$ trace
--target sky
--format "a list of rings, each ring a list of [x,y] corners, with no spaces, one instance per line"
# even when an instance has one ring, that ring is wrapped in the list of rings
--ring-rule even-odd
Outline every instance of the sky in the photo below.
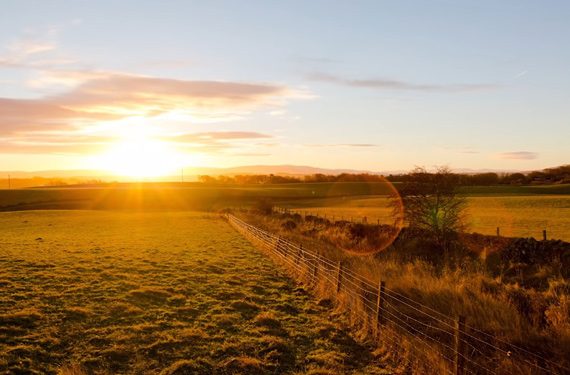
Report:
[[[452,168],[516,170],[536,170],[570,163],[570,1],[482,0],[465,1],[383,0],[355,1],[325,0],[287,1],[233,0],[187,1],[177,0],[19,1],[0,0],[0,171],[98,168],[141,175],[166,173],[166,169],[195,166],[221,167],[286,164],[379,171],[409,170],[416,166],[448,165]]]

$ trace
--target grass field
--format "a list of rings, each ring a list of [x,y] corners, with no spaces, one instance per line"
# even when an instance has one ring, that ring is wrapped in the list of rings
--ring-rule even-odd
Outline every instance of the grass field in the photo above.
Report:
[[[502,236],[515,237],[532,237],[542,240],[543,230],[547,230],[547,238],[561,239],[570,242],[570,196],[558,195],[500,196],[476,196],[468,197],[467,211],[469,219],[468,231],[494,235],[498,226]],[[387,198],[354,197],[346,198],[304,200],[291,202],[282,206],[305,213],[319,214],[321,216],[327,215],[327,219],[360,221],[366,216],[369,223],[393,224],[393,220]]]
[[[28,211],[0,213],[0,374],[7,374],[232,374],[380,374],[385,372],[365,347],[352,340],[330,316],[330,311],[316,304],[307,293],[277,271],[269,260],[254,248],[225,222],[214,216],[188,212],[162,213],[91,211]]]
[[[47,209],[133,209],[208,210],[221,208],[229,205],[236,206],[250,205],[261,198],[269,198],[279,201],[283,200],[368,195],[383,195],[390,192],[390,186],[382,183],[318,183],[271,185],[232,185],[185,183],[147,183],[143,184],[111,184],[107,186],[26,189],[0,190],[0,210]]]

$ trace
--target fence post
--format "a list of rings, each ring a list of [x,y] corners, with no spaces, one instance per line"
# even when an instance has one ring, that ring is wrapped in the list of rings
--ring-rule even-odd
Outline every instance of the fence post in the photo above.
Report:
[[[341,261],[338,262],[336,281],[337,281],[336,290],[337,295],[340,293],[342,284],[342,278],[343,266]]]
[[[317,251],[314,256],[313,273],[313,281],[316,285],[317,283],[318,264],[319,262],[319,255],[318,251]]]
[[[302,251],[302,244],[299,245],[299,251],[298,249],[297,256],[295,262],[296,266],[297,265],[299,264]]]
[[[501,228],[497,227],[497,237],[501,236],[500,235],[500,229]]]
[[[459,315],[455,323],[455,343],[454,366],[454,375],[465,375],[465,358],[466,354],[465,337],[465,317]]]
[[[366,224],[367,222],[367,218],[365,215],[363,218],[363,223]]]
[[[545,242],[547,239],[547,231],[545,230],[543,230],[543,238]]]
[[[377,303],[376,310],[377,330],[379,331],[381,325],[384,324],[384,314],[385,290],[385,281],[381,281],[378,288]]]

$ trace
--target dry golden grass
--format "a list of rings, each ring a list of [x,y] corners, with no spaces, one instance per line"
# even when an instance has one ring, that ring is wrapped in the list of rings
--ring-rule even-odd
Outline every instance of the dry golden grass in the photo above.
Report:
[[[347,269],[377,284],[382,280],[391,291],[407,297],[421,305],[450,317],[465,316],[470,328],[491,335],[493,344],[499,340],[513,344],[525,350],[505,362],[501,352],[495,352],[486,347],[480,349],[486,354],[478,359],[483,365],[488,364],[500,373],[511,374],[537,374],[536,369],[524,362],[526,353],[533,353],[565,368],[570,368],[570,281],[562,279],[555,265],[546,265],[538,268],[536,273],[529,276],[543,280],[541,289],[524,288],[517,283],[518,277],[508,278],[504,275],[493,276],[487,271],[485,260],[469,256],[458,258],[449,266],[422,261],[417,248],[423,246],[421,241],[400,242],[397,248],[374,255],[357,255],[341,250],[325,239],[331,235],[330,227],[321,223],[298,220],[295,229],[285,228],[281,223],[292,218],[278,214],[269,216],[248,212],[240,212],[239,216],[252,225],[298,244],[303,244],[303,248],[317,251],[334,262],[341,261]],[[359,317],[352,313],[359,300],[341,293],[338,304],[341,308],[350,309],[349,321],[358,321]],[[423,319],[412,307],[400,303],[397,310],[416,319]],[[306,271],[306,282],[314,286],[314,290],[325,296],[331,292],[319,283],[312,282]],[[409,360],[399,361],[412,366],[419,373],[428,373],[427,369],[422,369],[422,363],[415,363],[413,354]],[[564,374],[566,370],[553,367],[550,374]],[[413,338],[406,345],[411,345],[407,353],[414,353]],[[443,344],[452,345],[451,335]],[[406,355],[406,350],[399,355]]]

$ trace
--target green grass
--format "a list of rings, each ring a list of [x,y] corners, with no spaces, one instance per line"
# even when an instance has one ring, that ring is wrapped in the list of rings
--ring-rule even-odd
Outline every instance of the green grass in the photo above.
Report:
[[[467,211],[469,216],[470,230],[476,232],[484,234],[496,234],[496,228],[500,227],[500,235],[510,237],[533,237],[539,240],[543,238],[543,230],[546,230],[548,239],[561,239],[570,243],[570,196],[515,196],[493,197],[469,197]]]
[[[157,209],[180,210],[214,210],[229,206],[236,207],[250,206],[261,198],[271,199],[278,204],[296,203],[301,207],[311,200],[334,200],[353,197],[377,196],[385,196],[391,193],[391,187],[385,183],[374,183],[354,182],[352,183],[308,183],[273,185],[231,185],[188,183],[107,184],[102,187],[88,186],[0,190],[0,210],[8,211],[16,210],[53,209]],[[570,195],[570,185],[534,186],[496,186],[466,187],[462,190],[470,196],[566,195]],[[322,205],[317,202],[310,207]],[[398,188],[400,184],[395,182],[394,186]]]
[[[212,185],[191,183],[181,184],[169,184],[126,184],[110,185],[104,188],[98,187],[52,188],[9,190],[0,190],[0,209],[7,210],[40,209],[130,209],[209,210],[229,206],[240,206],[249,205],[261,198],[270,198],[277,201],[297,199],[368,195],[384,195],[390,192],[388,185],[380,183],[320,183],[269,185]]]
[[[301,374],[306,373],[353,374],[378,374],[386,372],[370,352],[352,339],[330,315],[330,311],[316,304],[308,293],[275,269],[271,261],[254,248],[225,222],[213,216],[186,212],[28,211],[0,213],[0,374],[61,374],[65,375],[100,374]]]

